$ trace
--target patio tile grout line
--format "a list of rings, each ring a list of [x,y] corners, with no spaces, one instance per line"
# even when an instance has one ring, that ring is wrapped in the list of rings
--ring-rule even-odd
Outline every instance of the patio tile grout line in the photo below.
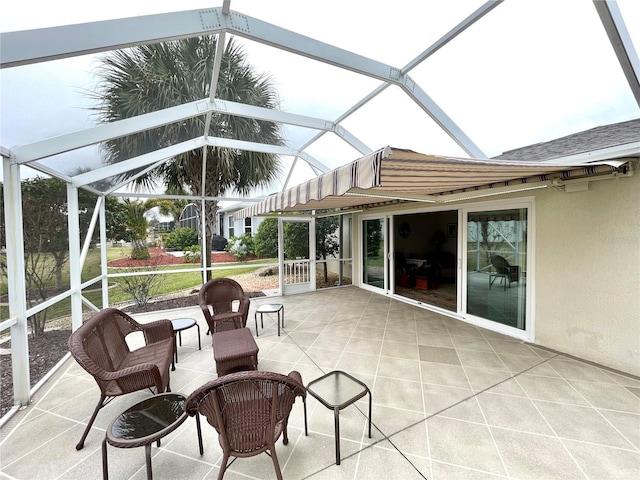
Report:
[[[429,419],[437,416],[448,410],[493,388],[507,381],[515,378],[540,365],[545,363],[554,358],[560,356],[560,354],[555,354],[557,355],[542,360],[541,362],[513,375],[512,376],[473,394],[455,403],[405,427],[387,436],[373,421],[372,425],[385,437],[352,454],[343,458],[349,458],[357,454],[386,440],[410,463],[423,478],[426,478],[418,469],[393,442],[390,437],[416,426]],[[356,408],[362,415],[366,417],[366,414],[355,404]]]

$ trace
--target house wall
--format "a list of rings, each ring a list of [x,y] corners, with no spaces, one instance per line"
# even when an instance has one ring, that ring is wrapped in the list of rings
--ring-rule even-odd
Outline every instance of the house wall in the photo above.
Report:
[[[534,289],[535,344],[550,348],[632,374],[640,375],[640,173],[628,178],[592,181],[588,191],[571,193],[551,188],[499,196],[501,200],[515,200],[534,197],[535,228],[533,237],[534,273],[526,279],[533,282]],[[355,273],[360,271],[361,247],[356,243],[354,258]],[[379,208],[380,215],[401,213],[402,208]],[[360,239],[359,218],[354,225],[354,237]],[[353,284],[360,285],[360,279],[356,278]],[[474,205],[488,202],[476,201]]]
[[[546,189],[536,195],[535,278],[536,343],[639,376],[640,373],[640,174],[630,178],[592,182],[589,190],[585,192],[567,193]]]

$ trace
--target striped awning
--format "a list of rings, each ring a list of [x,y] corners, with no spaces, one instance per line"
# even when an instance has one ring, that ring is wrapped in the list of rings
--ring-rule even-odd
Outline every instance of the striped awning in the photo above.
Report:
[[[465,196],[460,194],[507,187],[519,186],[524,190],[557,179],[566,180],[618,171],[626,162],[600,162],[585,164],[549,164],[545,163],[461,158],[421,154],[408,150],[386,147],[283,192],[272,195],[260,202],[237,212],[237,217],[261,216],[279,212],[297,212],[356,209],[409,201],[441,203]]]

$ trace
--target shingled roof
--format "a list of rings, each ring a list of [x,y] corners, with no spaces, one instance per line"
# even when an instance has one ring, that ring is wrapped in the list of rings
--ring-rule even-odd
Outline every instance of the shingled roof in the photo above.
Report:
[[[601,126],[546,142],[523,147],[505,152],[493,158],[498,159],[533,162],[541,161],[609,148],[636,142],[640,142],[640,118],[623,122]]]

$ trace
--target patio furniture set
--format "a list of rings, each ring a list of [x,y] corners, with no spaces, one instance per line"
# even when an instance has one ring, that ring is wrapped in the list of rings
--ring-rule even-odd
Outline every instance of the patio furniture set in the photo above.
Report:
[[[288,443],[287,427],[289,415],[297,397],[303,398],[305,437],[307,433],[306,392],[328,408],[334,410],[336,463],[340,465],[339,411],[369,394],[369,437],[371,437],[371,393],[365,384],[342,371],[330,372],[304,386],[300,373],[293,371],[286,375],[258,370],[258,347],[246,324],[249,308],[249,301],[238,282],[225,278],[208,281],[199,292],[199,304],[209,328],[218,378],[203,385],[187,396],[170,392],[169,369],[174,370],[178,360],[176,335],[181,345],[181,332],[194,326],[198,327],[198,345],[201,350],[200,329],[195,319],[161,320],[146,324],[140,324],[124,312],[114,308],[106,308],[94,315],[72,334],[69,341],[69,349],[78,363],[93,376],[100,388],[100,399],[75,449],[81,449],[100,409],[118,396],[148,388],[155,390],[155,395],[134,405],[115,418],[109,426],[102,444],[103,478],[108,479],[107,444],[120,448],[145,447],[147,478],[152,479],[151,446],[182,425],[188,416],[195,416],[200,454],[204,452],[199,414],[204,415],[218,433],[223,455],[218,479],[222,479],[232,457],[247,457],[267,452],[272,459],[277,478],[282,477],[274,445],[282,434],[284,445]],[[256,336],[258,336],[258,313],[263,327],[263,313],[277,313],[278,335],[284,324],[284,305],[268,304],[257,307],[255,315]],[[131,351],[125,338],[132,332],[142,332],[146,345]]]

